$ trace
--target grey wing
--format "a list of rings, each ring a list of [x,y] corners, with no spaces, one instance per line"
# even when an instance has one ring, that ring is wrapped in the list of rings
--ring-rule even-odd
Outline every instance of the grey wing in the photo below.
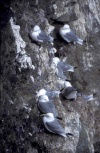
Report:
[[[63,79],[66,80],[68,78],[64,75],[63,70],[59,65],[58,68],[58,77]]]
[[[58,63],[58,65],[63,71],[67,71],[72,69],[73,71],[73,66],[70,65],[63,62],[59,62],[61,63]]]
[[[49,98],[49,99],[53,99],[58,95],[58,91],[48,91],[47,94]]]
[[[64,37],[66,41],[71,42],[79,40],[78,39],[78,38],[75,34],[75,33],[71,31],[71,32],[65,34]]]
[[[69,88],[64,89],[62,92],[64,96],[67,96],[72,92],[76,90],[72,87],[67,87]]]
[[[44,41],[42,42],[51,42],[51,37],[46,34],[45,32],[41,31],[41,32],[37,37],[37,39],[42,40]]]
[[[65,133],[64,129],[63,128],[57,120],[56,118],[53,122],[46,122],[46,126],[49,131],[54,133],[58,134],[62,135],[61,134]]]
[[[58,113],[56,109],[54,104],[51,102],[47,103],[49,104],[49,107],[51,111],[49,111],[53,113],[55,117],[58,117]]]
[[[67,97],[67,99],[76,99],[77,97],[77,91],[74,91],[70,93]]]
[[[49,103],[38,103],[39,110],[43,113],[50,113],[50,112],[54,114],[55,117],[59,116],[58,115],[58,113],[53,103],[51,102],[47,102]]]
[[[38,102],[38,107],[40,111],[40,112],[45,113],[51,112],[50,111],[50,107],[47,105],[49,104]]]
[[[69,71],[75,72],[74,71],[74,67],[68,64],[64,63],[63,64],[63,70],[64,72]]]

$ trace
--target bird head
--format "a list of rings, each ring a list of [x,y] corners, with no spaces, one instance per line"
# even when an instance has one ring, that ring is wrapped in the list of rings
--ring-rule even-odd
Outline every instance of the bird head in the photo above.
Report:
[[[49,119],[54,119],[54,117],[53,113],[48,113],[40,115],[43,116]]]
[[[42,89],[38,91],[37,96],[38,97],[46,94],[47,91],[44,89]]]
[[[39,102],[48,102],[49,100],[48,96],[47,95],[43,95],[39,97]]]
[[[67,24],[66,23],[63,27],[63,29],[68,30],[66,29],[70,29],[70,26]]]
[[[72,86],[70,82],[68,81],[64,81],[64,84],[66,88],[69,87],[71,87]]]
[[[54,118],[54,117],[53,113],[47,113],[46,116],[49,117]]]
[[[60,61],[60,59],[58,57],[54,57],[53,60],[53,62],[56,66]]]
[[[35,25],[33,29],[34,32],[41,31],[40,27],[37,25]]]

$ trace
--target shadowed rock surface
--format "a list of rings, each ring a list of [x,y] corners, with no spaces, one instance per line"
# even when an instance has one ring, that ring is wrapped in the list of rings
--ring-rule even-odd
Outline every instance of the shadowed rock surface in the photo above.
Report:
[[[99,122],[100,114],[99,108],[100,94],[100,22],[100,0],[63,0],[49,0],[47,1],[43,0],[39,1],[31,0],[14,0],[16,1],[0,0],[0,29],[1,27],[0,36],[0,40],[1,44],[0,49],[1,53],[0,57],[1,61],[0,65],[1,73],[1,82],[0,89],[1,93],[0,112],[0,152],[3,153],[77,153],[100,153],[100,126]],[[79,95],[76,101],[67,101],[58,97],[54,99],[54,103],[59,114],[63,119],[61,122],[62,126],[65,127],[66,132],[73,133],[74,137],[63,138],[53,134],[48,133],[44,128],[37,106],[36,95],[41,88],[45,88],[49,90],[58,90],[57,81],[57,76],[50,66],[51,56],[48,51],[52,48],[49,44],[37,44],[32,41],[29,36],[29,31],[37,24],[44,30],[55,38],[54,46],[57,50],[56,56],[62,59],[66,58],[69,64],[79,67],[75,71],[75,72],[69,75],[72,84],[78,91],[87,95],[94,93],[97,97],[92,101],[87,102]],[[64,24],[62,23],[68,23],[75,32],[77,33],[80,38],[84,39],[84,46],[68,44],[62,39],[60,37],[58,33],[59,28]]]

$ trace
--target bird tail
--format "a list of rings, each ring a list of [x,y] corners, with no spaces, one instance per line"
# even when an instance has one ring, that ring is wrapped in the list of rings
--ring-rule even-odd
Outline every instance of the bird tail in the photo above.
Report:
[[[66,138],[67,137],[66,133],[61,133],[61,136]]]
[[[79,38],[78,37],[77,43],[81,45],[83,45],[83,40]]]
[[[58,120],[62,120],[62,118],[58,116],[56,117]]]
[[[61,136],[66,137],[64,138],[71,136],[75,136],[71,133],[62,133]]]
[[[71,133],[66,133],[66,136],[70,137],[68,136],[75,136]]]
[[[79,67],[75,66],[74,65],[74,69],[77,69]]]

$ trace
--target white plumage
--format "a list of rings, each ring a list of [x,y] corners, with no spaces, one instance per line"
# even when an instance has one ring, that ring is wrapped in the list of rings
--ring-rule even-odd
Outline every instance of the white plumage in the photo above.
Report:
[[[32,31],[31,29],[30,35],[31,39],[37,42],[44,43],[53,43],[53,36],[52,38],[49,34],[48,36],[44,31],[42,31],[38,25],[35,25],[33,29]]]
[[[68,79],[67,78],[65,74],[63,73],[68,72],[74,72],[74,67],[62,61],[59,61],[61,60],[57,57],[54,57],[52,60],[51,67],[55,72],[59,78],[60,78],[64,80]]]
[[[62,27],[61,27],[59,32],[62,38],[69,43],[72,42],[75,44],[76,43],[81,44],[79,45],[83,45],[83,40],[81,39],[71,30],[69,25],[67,24],[66,24]]]
[[[67,135],[71,135],[72,137],[72,134],[70,133],[66,133],[64,129],[58,121],[54,116],[53,113],[46,113],[48,114],[44,114],[43,121],[45,127],[49,132],[57,134],[61,136],[66,137]]]

